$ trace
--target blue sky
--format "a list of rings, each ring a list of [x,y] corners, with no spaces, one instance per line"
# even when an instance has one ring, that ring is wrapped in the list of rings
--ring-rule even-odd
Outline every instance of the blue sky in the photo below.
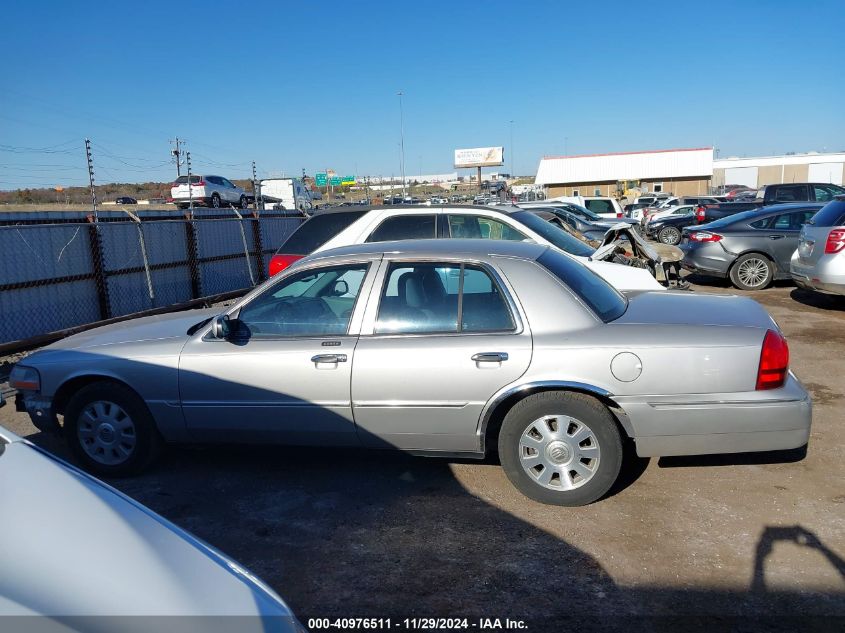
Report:
[[[0,189],[86,183],[83,138],[91,137],[98,182],[168,180],[176,174],[168,160],[169,138],[186,137],[196,171],[217,172],[233,178],[246,177],[255,159],[261,176],[331,168],[344,174],[399,175],[399,105],[396,91],[403,90],[407,174],[450,172],[454,148],[506,145],[506,172],[511,164],[510,120],[513,124],[515,172],[534,175],[541,156],[715,145],[723,156],[845,149],[845,41],[842,36],[843,2],[550,2],[243,2],[29,2],[5,5],[0,98]]]

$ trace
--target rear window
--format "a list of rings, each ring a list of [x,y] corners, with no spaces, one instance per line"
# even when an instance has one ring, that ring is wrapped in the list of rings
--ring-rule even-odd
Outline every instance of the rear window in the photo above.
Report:
[[[627,300],[603,279],[584,265],[549,248],[536,260],[569,288],[606,323],[619,318],[627,308]]]
[[[573,255],[587,257],[591,256],[596,250],[580,240],[570,235],[562,229],[536,215],[530,211],[521,211],[511,215],[512,218],[537,233],[558,248]]]
[[[324,244],[367,213],[367,211],[351,211],[347,212],[334,212],[315,215],[300,225],[283,244],[278,252],[286,254],[301,255],[307,255]]]
[[[828,227],[845,225],[845,200],[835,200],[826,205],[808,221],[808,224],[820,227]]]
[[[174,182],[174,184],[188,184],[188,176],[186,175],[184,176],[179,176]],[[191,183],[194,184],[200,182],[202,176],[195,175],[191,175]]]

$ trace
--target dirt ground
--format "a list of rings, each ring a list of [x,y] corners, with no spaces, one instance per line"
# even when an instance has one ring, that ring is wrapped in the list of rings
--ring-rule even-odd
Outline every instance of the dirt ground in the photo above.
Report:
[[[766,306],[785,332],[791,348],[793,369],[814,397],[813,431],[806,457],[797,452],[738,456],[631,460],[622,481],[607,498],[582,509],[544,506],[520,496],[494,462],[476,463],[370,452],[228,447],[170,449],[153,471],[139,478],[110,481],[113,485],[214,545],[257,573],[285,598],[304,624],[316,617],[470,617],[523,620],[531,631],[594,630],[845,630],[845,299],[812,295],[786,284],[750,294]],[[0,411],[0,424],[64,456],[62,444],[37,432],[26,417],[9,406]],[[737,292],[719,283],[696,280],[695,292]]]

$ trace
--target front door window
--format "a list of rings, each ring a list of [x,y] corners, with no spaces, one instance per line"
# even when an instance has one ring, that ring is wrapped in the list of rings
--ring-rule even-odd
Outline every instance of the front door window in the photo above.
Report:
[[[236,336],[250,338],[308,337],[338,336],[346,334],[357,297],[367,270],[367,264],[353,264],[298,272],[270,287],[263,293],[241,308],[237,319]]]

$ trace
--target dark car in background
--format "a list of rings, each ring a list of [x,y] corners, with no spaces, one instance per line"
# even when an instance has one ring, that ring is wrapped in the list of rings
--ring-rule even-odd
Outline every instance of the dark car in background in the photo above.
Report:
[[[127,196],[122,196],[115,199],[115,204],[122,205],[133,205],[137,204],[137,200],[131,197]]]
[[[753,198],[741,198],[737,201],[714,204],[703,204],[696,211],[697,223],[703,224],[739,213],[746,210],[763,208],[771,205],[798,202],[814,202],[825,203],[833,200],[836,196],[845,194],[845,188],[829,183],[781,183],[762,186]]]
[[[600,241],[613,223],[600,223],[588,221],[582,216],[576,214],[571,211],[564,208],[555,206],[556,207],[533,207],[528,210],[535,212],[547,212],[552,215],[565,225],[589,239]]]
[[[683,228],[696,224],[696,217],[694,209],[692,206],[685,205],[678,208],[682,210],[685,208],[689,211],[679,213],[675,213],[658,218],[644,223],[643,230],[647,236],[665,244],[676,246],[681,242]]]
[[[744,290],[757,290],[767,287],[774,279],[790,279],[790,260],[798,245],[801,228],[823,207],[821,203],[804,202],[800,203],[775,205],[743,212],[701,226],[690,226],[684,229],[680,247],[684,252],[683,267],[695,273],[729,279],[735,287]]]

